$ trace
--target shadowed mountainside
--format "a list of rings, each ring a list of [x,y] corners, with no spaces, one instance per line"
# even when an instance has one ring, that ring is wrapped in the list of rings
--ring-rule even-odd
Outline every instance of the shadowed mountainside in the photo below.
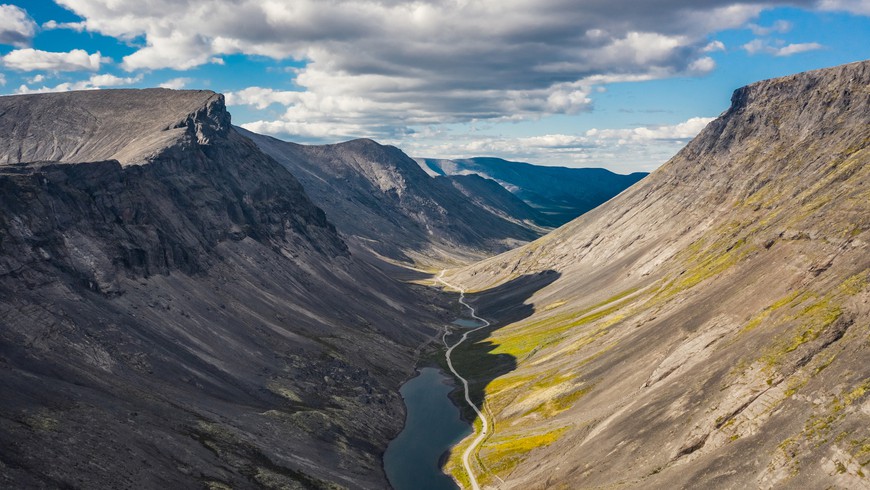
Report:
[[[416,346],[435,332],[435,310],[425,292],[390,279],[374,267],[351,256],[345,243],[291,174],[232,127],[221,96],[207,91],[154,90],[106,91],[0,97],[0,390],[0,487],[254,487],[285,488],[341,486],[354,488],[385,487],[380,455],[403,421],[398,385],[412,373]]]
[[[607,201],[647,175],[642,172],[622,175],[598,168],[572,168],[543,166],[488,157],[478,157],[465,159],[444,159],[422,158],[415,159],[422,168],[433,175],[452,176],[472,174],[495,180],[543,215],[543,220],[537,222],[546,226],[560,226]]]
[[[870,453],[870,257],[870,61],[760,82],[735,91],[731,106],[663,167],[609,202],[531,244],[447,275],[449,282],[480,292],[536,271],[556,270],[562,277],[532,295],[533,316],[494,329],[484,344],[516,358],[517,369],[488,383],[485,406],[494,415],[495,429],[478,451],[483,483],[504,488],[786,488],[865,487]],[[476,304],[481,315],[498,320],[500,308],[483,296]]]
[[[543,231],[536,223],[543,219],[541,215],[500,187],[472,181],[468,179],[434,178],[429,176],[410,158],[397,148],[362,139],[332,145],[310,146],[291,143],[239,129],[267,153],[297,176],[309,195],[326,211],[328,217],[346,237],[379,254],[402,261],[424,263],[467,261],[503,251],[539,237]],[[468,197],[471,189],[475,196]]]

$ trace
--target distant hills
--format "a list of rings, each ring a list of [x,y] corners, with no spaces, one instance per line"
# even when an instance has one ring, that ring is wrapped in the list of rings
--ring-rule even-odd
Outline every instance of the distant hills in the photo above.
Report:
[[[624,175],[617,174],[601,168],[574,168],[543,166],[488,157],[478,157],[465,159],[451,159],[417,158],[418,164],[431,175],[445,175],[449,176],[475,174],[495,180],[545,216],[545,225],[556,227],[563,224],[598,206],[615,196],[647,175],[641,172]]]

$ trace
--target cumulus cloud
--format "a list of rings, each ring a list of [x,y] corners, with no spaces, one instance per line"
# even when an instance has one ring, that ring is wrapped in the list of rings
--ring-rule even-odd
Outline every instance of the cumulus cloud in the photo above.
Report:
[[[225,93],[226,102],[228,106],[239,106],[244,105],[256,107],[258,109],[264,109],[273,104],[279,104],[287,106],[298,103],[301,99],[299,92],[289,91],[278,91],[273,89],[254,86],[235,92],[229,92]]]
[[[787,44],[780,40],[771,41],[759,39],[756,39],[743,45],[742,48],[750,54],[764,53],[782,57],[810,51],[822,49],[824,46],[816,42]]]
[[[14,50],[2,57],[2,63],[8,68],[19,71],[96,71],[100,69],[101,63],[109,61],[98,52],[91,54],[81,49],[74,49],[68,52],[49,52],[28,48]]]
[[[720,51],[725,51],[726,48],[723,42],[718,40],[714,40],[706,45],[702,50],[705,53]]]
[[[0,4],[0,44],[12,45],[18,47],[24,47],[29,45],[36,31],[37,25],[30,17],[25,10],[14,5]]]
[[[132,85],[141,81],[142,76],[138,75],[134,77],[120,77],[109,74],[100,74],[92,76],[86,80],[74,82],[65,82],[52,87],[43,86],[38,88],[32,88],[27,85],[21,85],[16,92],[20,94],[55,92],[63,92],[77,90],[92,90],[97,89]]]
[[[870,3],[866,0],[820,0],[819,4],[819,8],[823,10],[842,11],[850,12],[854,14],[870,16]]]
[[[579,2],[571,0],[514,0],[507,8],[502,0],[457,1],[337,0],[326,2],[315,0],[57,0],[62,5],[83,18],[87,30],[126,40],[137,40],[138,50],[123,59],[122,66],[131,71],[166,68],[183,70],[222,60],[224,55],[243,54],[302,61],[304,65],[293,74],[299,93],[251,87],[228,98],[234,103],[263,108],[278,104],[287,107],[283,117],[271,125],[320,133],[330,124],[336,123],[335,137],[355,126],[394,126],[390,131],[407,132],[409,125],[536,118],[552,114],[573,114],[590,109],[596,84],[684,75],[702,75],[715,68],[715,62],[704,54],[721,48],[708,35],[719,30],[746,26],[768,5],[722,0],[695,3],[682,1],[636,2],[630,10],[614,2]],[[788,3],[809,5],[815,0],[799,0]]]
[[[502,137],[473,134],[458,135],[452,134],[435,134],[419,139],[411,138],[405,141],[403,148],[414,156],[448,158],[465,158],[473,156],[496,156],[509,159],[517,159],[543,165],[578,166],[602,166],[618,172],[648,171],[654,169],[671,157],[688,141],[699,133],[713,118],[696,117],[677,124],[611,129],[592,129],[579,134],[551,134],[527,137]]]
[[[82,32],[85,30],[86,26],[85,22],[65,22],[59,23],[54,20],[50,20],[42,24],[42,28],[45,30],[50,30],[65,29],[72,30],[78,32]]]
[[[790,22],[783,20],[777,20],[770,26],[762,26],[752,23],[747,26],[756,36],[767,36],[774,33],[785,33],[791,31],[792,25]]]
[[[191,78],[183,77],[179,77],[171,79],[159,84],[159,87],[171,89],[178,90],[183,88],[193,81]]]

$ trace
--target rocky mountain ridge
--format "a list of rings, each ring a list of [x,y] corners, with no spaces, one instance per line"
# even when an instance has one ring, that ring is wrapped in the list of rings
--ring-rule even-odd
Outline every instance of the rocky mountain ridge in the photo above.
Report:
[[[360,247],[370,249],[381,255],[405,262],[428,264],[468,262],[494,252],[503,251],[539,237],[545,231],[537,222],[542,221],[542,216],[503,189],[463,179],[459,181],[444,177],[433,178],[424,173],[414,161],[397,148],[362,139],[332,145],[308,146],[281,141],[271,137],[244,132],[266,152],[296,175],[312,198],[320,205],[342,233]],[[476,194],[468,194],[472,184]]]
[[[351,256],[344,241],[290,173],[232,127],[221,96],[210,92],[154,89],[0,97],[0,317],[0,385],[5,396],[0,404],[0,485],[12,487],[330,487],[368,488],[387,485],[379,456],[401,425],[403,407],[397,386],[412,372],[417,348],[436,331],[438,311],[425,291],[389,278],[382,271]]]
[[[447,275],[449,281],[475,291],[470,297],[482,315],[503,323],[459,354],[467,371],[478,370],[478,386],[497,427],[480,449],[479,478],[498,488],[651,488],[727,487],[788,488],[794,486],[859,488],[867,484],[870,377],[870,288],[870,208],[870,61],[755,83],[735,91],[731,106],[663,167],[609,202],[531,244]],[[556,271],[558,279],[517,294],[532,297],[521,305],[510,305],[497,285]],[[517,368],[493,377],[506,359]],[[461,467],[453,458],[447,467],[461,478]],[[515,309],[533,313],[510,319]]]

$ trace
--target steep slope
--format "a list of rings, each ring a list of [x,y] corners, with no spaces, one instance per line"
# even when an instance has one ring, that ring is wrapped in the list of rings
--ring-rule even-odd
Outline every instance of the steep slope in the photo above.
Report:
[[[616,174],[607,170],[598,168],[571,168],[542,166],[519,162],[508,161],[498,158],[479,157],[475,158],[446,160],[448,159],[418,158],[417,162],[428,172],[433,175],[462,175],[475,174],[495,180],[547,217],[545,224],[551,226],[560,226],[607,201],[647,175],[641,172],[624,175]]]
[[[549,221],[547,217],[530,206],[495,181],[475,174],[440,177],[436,177],[436,180],[447,180],[471,202],[495,215],[500,216],[506,220],[520,223],[530,226],[537,225],[542,231]]]
[[[431,178],[411,159],[397,148],[378,144],[370,140],[361,139],[333,145],[309,146],[295,144],[240,130],[254,141],[258,146],[297,176],[305,189],[324,210],[340,231],[351,240],[390,258],[423,263],[479,258],[517,246],[540,236],[540,229],[533,222],[539,215],[492,187],[477,199],[471,201],[450,178]],[[508,208],[500,208],[505,203],[510,203]]]
[[[111,91],[0,97],[0,139],[4,164],[0,166],[0,323],[0,486],[12,488],[55,487],[114,488],[325,487],[334,484],[353,488],[386,486],[379,455],[401,427],[403,407],[397,388],[411,372],[415,347],[436,331],[425,323],[432,320],[418,293],[353,258],[325,214],[313,205],[292,175],[233,129],[222,96],[209,92],[150,90]]]
[[[469,296],[482,315],[503,323],[460,353],[459,370],[474,374],[474,390],[485,395],[485,412],[493,414],[495,429],[479,450],[478,478],[500,488],[866,488],[870,455],[870,103],[870,61],[755,83],[735,91],[730,109],[711,123],[667,164],[613,200],[527,246],[447,275],[448,281],[476,291]],[[518,306],[505,293],[505,286],[547,271],[558,271],[554,282],[510,293],[531,299]],[[457,461],[462,445],[454,453],[448,468],[462,477]]]

